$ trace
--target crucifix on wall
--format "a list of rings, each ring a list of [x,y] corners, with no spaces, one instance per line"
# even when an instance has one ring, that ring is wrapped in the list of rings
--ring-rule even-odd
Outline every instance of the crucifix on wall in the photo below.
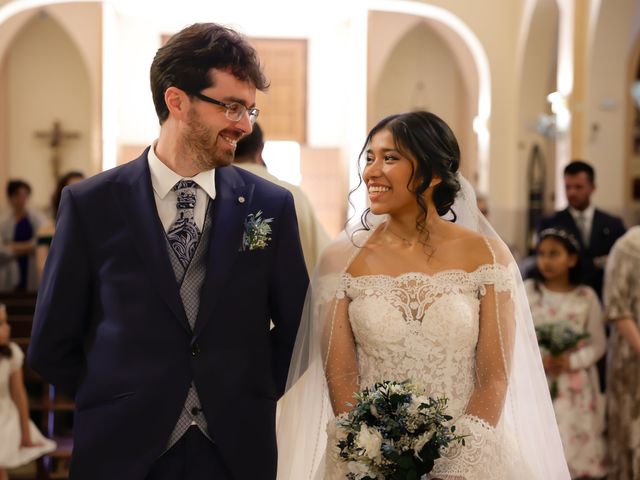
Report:
[[[56,182],[60,177],[60,169],[61,163],[60,148],[63,141],[79,138],[80,134],[79,132],[67,132],[62,129],[61,123],[59,120],[55,120],[50,131],[39,131],[34,134],[38,138],[48,140],[48,144],[51,149],[51,162],[54,178]]]

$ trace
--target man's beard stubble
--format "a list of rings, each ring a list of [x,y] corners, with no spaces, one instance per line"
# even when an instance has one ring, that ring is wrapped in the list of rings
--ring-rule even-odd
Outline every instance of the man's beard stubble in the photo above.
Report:
[[[216,168],[230,165],[234,157],[234,153],[221,150],[216,145],[216,138],[214,138],[209,128],[201,122],[194,111],[191,111],[187,120],[188,129],[180,140],[179,150],[192,158],[195,165],[199,170],[204,171]]]

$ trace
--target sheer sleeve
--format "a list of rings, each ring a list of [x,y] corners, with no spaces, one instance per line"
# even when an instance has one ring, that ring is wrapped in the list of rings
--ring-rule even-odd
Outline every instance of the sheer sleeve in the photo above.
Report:
[[[592,289],[585,287],[589,304],[588,315],[585,326],[585,331],[590,334],[585,346],[572,353],[569,358],[571,370],[585,369],[593,365],[604,355],[606,348],[606,339],[603,321],[602,309],[595,293]]]
[[[501,261],[501,252],[487,240],[487,245],[491,253],[494,267],[481,280],[479,287],[480,302],[479,317],[479,331],[476,349],[475,382],[474,389],[464,414],[475,417],[490,426],[495,426],[499,421],[507,392],[514,344],[515,320],[513,297],[513,282],[511,278],[512,272]]]
[[[504,447],[504,440],[496,429],[501,417],[507,395],[515,338],[515,322],[513,270],[500,262],[500,254],[496,260],[495,248],[487,241],[494,260],[493,269],[487,270],[478,287],[480,296],[479,319],[479,331],[476,349],[475,382],[472,394],[463,415],[455,420],[456,432],[465,436],[465,446],[453,445],[434,469],[434,476],[445,480],[454,480],[468,478],[479,478],[478,473],[483,472],[488,476],[495,473],[496,478],[502,478],[501,470],[508,461]]]
[[[480,328],[476,356],[476,381],[473,393],[466,410],[467,414],[480,418],[490,425],[495,426],[500,418],[507,390],[514,336],[513,305],[511,292],[501,292],[496,285],[487,285],[480,305]]]
[[[349,300],[341,289],[329,308],[333,321],[325,322],[326,326],[323,345],[325,360],[325,370],[330,399],[335,415],[351,410],[349,406],[354,400],[354,395],[359,389],[357,357],[354,336],[349,321],[348,310]]]

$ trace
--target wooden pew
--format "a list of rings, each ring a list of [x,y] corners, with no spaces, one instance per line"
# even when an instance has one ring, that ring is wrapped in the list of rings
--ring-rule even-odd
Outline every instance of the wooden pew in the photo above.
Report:
[[[72,450],[72,440],[71,431],[74,406],[72,400],[56,393],[54,387],[46,382],[25,363],[23,367],[25,385],[29,397],[31,417],[42,433],[56,441],[58,446],[56,450],[37,461],[35,476],[19,476],[12,474],[11,479],[40,480],[68,479],[68,468]],[[16,293],[0,292],[0,302],[6,305],[9,323],[12,331],[12,341],[19,345],[26,355],[30,340],[36,300],[36,293]]]

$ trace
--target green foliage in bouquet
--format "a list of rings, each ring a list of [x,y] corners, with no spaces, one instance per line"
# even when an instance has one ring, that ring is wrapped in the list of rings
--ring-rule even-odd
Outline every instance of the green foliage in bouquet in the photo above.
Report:
[[[560,322],[558,323],[550,323],[536,326],[535,329],[539,347],[546,350],[553,356],[557,357],[577,347],[580,342],[586,339],[590,336],[588,332],[576,332],[569,322]],[[552,399],[556,399],[558,392],[558,385],[555,378],[550,385],[550,394]]]
[[[432,470],[435,462],[441,455],[441,449],[447,447],[453,442],[458,442],[464,445],[464,437],[455,435],[455,426],[448,425],[453,418],[446,414],[447,398],[435,398],[424,396],[418,388],[407,381],[400,383],[392,381],[384,381],[355,395],[356,402],[351,411],[339,418],[337,423],[338,445],[341,460],[348,463],[349,472],[347,476],[348,480],[417,480]]]
[[[536,334],[539,346],[546,349],[552,356],[559,356],[576,347],[580,341],[589,337],[589,332],[576,332],[570,323],[566,322],[561,322],[557,323],[553,323],[540,325],[535,327]]]

